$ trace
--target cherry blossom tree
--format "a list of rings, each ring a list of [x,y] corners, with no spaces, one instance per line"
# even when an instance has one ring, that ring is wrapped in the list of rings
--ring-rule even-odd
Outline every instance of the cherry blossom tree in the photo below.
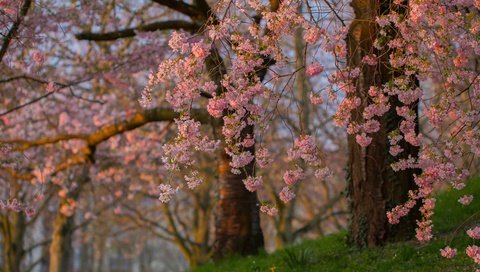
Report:
[[[96,160],[115,161],[104,155],[106,143],[117,149],[119,141],[125,146],[120,155],[126,165],[141,161],[134,167],[157,172],[155,192],[161,204],[217,178],[214,240],[212,245],[214,259],[230,253],[253,254],[265,244],[260,224],[260,212],[277,217],[286,242],[294,241],[291,221],[302,198],[304,184],[314,179],[323,180],[332,173],[327,145],[335,145],[333,139],[321,139],[333,125],[348,133],[348,189],[351,205],[350,241],[357,246],[372,246],[410,238],[414,233],[419,241],[426,242],[432,238],[435,187],[449,185],[461,191],[479,154],[479,74],[478,67],[480,19],[478,0],[405,0],[303,1],[296,0],[142,1],[136,3],[85,1],[69,4],[52,1],[0,1],[2,43],[0,49],[2,100],[0,115],[2,121],[1,152],[8,159],[2,162],[2,181],[8,189],[0,206],[6,211],[3,226],[15,225],[18,233],[4,231],[8,264],[5,271],[19,271],[21,258],[25,253],[22,245],[25,219],[12,211],[34,216],[31,203],[46,184],[54,184],[56,189],[48,194],[56,205],[49,254],[51,271],[68,270],[75,210],[81,205],[85,189],[103,178]],[[177,134],[157,138],[159,145],[144,142],[150,150],[135,141],[132,132],[154,122],[170,123]],[[203,175],[198,162],[203,157],[213,158],[214,175]],[[289,139],[288,148],[277,148],[270,133]],[[480,250],[474,244],[466,249],[466,254],[478,263]],[[178,247],[188,256],[194,249],[177,238]],[[449,259],[457,253],[456,249],[446,248],[440,253]],[[476,200],[467,195],[458,200],[462,206]],[[322,111],[333,118],[332,123],[315,115]],[[478,230],[472,227],[467,234],[477,240]],[[278,173],[268,174],[277,164],[285,167]],[[174,234],[175,223],[173,219],[167,227]],[[311,229],[308,222],[296,230]],[[168,220],[168,205],[163,208]],[[37,202],[49,203],[50,197]],[[132,205],[126,199],[123,208]]]

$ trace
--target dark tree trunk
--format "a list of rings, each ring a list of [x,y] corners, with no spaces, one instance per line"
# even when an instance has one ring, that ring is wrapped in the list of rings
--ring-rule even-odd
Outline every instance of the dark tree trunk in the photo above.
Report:
[[[3,249],[3,272],[21,272],[21,261],[24,255],[24,251],[23,244],[26,227],[25,217],[23,213],[19,212],[7,212],[4,216],[2,221]]]
[[[254,161],[245,167],[245,171],[238,175],[231,173],[230,161],[230,157],[224,152],[222,147],[222,152],[218,167],[219,181],[219,197],[216,209],[214,251],[213,255],[215,259],[219,259],[228,254],[238,254],[245,255],[256,254],[259,248],[263,248],[264,244],[263,236],[260,225],[259,206],[256,193],[249,192],[245,187],[242,180],[246,178],[248,174],[253,176]],[[246,134],[253,135],[253,126],[248,126],[242,132],[244,138]],[[254,146],[246,149],[254,154]]]
[[[355,246],[368,247],[382,245],[386,242],[390,242],[411,239],[414,234],[415,223],[419,211],[415,208],[410,215],[404,218],[396,225],[390,225],[385,213],[395,206],[404,203],[408,197],[408,191],[416,189],[413,177],[414,171],[410,170],[394,172],[390,165],[396,159],[389,154],[388,133],[398,128],[402,118],[397,115],[395,109],[399,104],[398,100],[390,98],[391,110],[378,120],[381,124],[381,129],[376,133],[371,135],[373,139],[370,145],[364,148],[357,144],[354,135],[349,135],[348,140],[349,157],[348,170],[349,185],[348,190],[352,214],[349,233],[349,242]],[[375,49],[373,45],[378,33],[375,17],[389,12],[393,1],[365,0],[353,0],[351,4],[355,12],[355,20],[352,22],[347,40],[348,52],[348,64],[353,67],[361,65],[362,58],[373,53],[381,57],[378,64],[374,66],[363,65],[360,75],[356,81],[356,95],[362,99],[362,107],[352,112],[352,120],[361,123],[364,106],[369,105],[368,90],[371,85],[380,87],[393,79],[395,75],[389,64],[389,51],[380,51]],[[417,157],[418,149],[402,141],[401,147],[405,150],[400,157]],[[412,110],[417,110],[415,106]]]

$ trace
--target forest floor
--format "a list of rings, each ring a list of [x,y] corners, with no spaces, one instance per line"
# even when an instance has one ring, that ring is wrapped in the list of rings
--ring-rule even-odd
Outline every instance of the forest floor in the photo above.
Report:
[[[470,182],[463,191],[449,191],[438,194],[434,218],[434,224],[435,239],[429,243],[423,245],[415,241],[392,244],[376,249],[353,249],[346,246],[346,232],[326,236],[316,240],[309,240],[269,254],[264,252],[257,256],[243,258],[234,256],[216,264],[210,263],[195,269],[194,272],[229,271],[254,272],[317,271],[321,272],[326,271],[410,271],[475,271],[476,267],[471,259],[466,256],[465,251],[466,246],[475,242],[464,233],[467,229],[480,223],[480,178]],[[459,249],[456,257],[450,260],[441,257],[439,250],[447,245]],[[464,207],[458,203],[458,198],[465,194],[474,194],[474,201],[468,206]]]

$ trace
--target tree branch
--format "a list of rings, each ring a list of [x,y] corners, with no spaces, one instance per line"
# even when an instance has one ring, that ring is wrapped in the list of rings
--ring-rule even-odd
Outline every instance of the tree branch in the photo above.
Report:
[[[181,20],[169,20],[171,21],[156,22],[131,28],[111,32],[101,33],[97,33],[85,32],[76,34],[75,37],[80,40],[101,41],[111,41],[123,38],[134,37],[137,32],[151,32],[159,30],[164,30],[181,29],[194,32],[199,27],[195,24],[187,21]]]
[[[31,7],[32,1],[33,0],[25,0],[25,1],[21,8],[19,15],[16,20],[13,24],[8,33],[3,39],[3,41],[2,45],[0,49],[0,62],[1,62],[6,53],[10,43],[14,37],[16,35],[21,23],[22,23],[23,19],[27,14],[30,7]]]
[[[35,140],[23,140],[19,139],[7,140],[0,140],[1,143],[13,144],[18,145],[14,149],[18,151],[24,151],[30,148],[38,146],[51,144],[76,139],[85,141],[89,147],[94,147],[100,143],[118,134],[135,129],[151,122],[168,121],[172,121],[180,115],[169,108],[156,108],[140,111],[136,113],[131,117],[111,125],[107,125],[90,134],[65,134],[52,137],[46,137]],[[192,109],[192,118],[203,123],[208,123],[211,119],[206,111],[198,109]]]
[[[182,1],[174,0],[151,0],[154,2],[184,14],[190,17],[195,17],[199,15],[198,11],[195,7],[188,4]]]

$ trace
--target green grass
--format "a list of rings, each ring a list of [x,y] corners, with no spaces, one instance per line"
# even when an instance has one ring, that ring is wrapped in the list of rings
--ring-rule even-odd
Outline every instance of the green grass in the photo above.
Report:
[[[242,272],[273,271],[277,272],[290,271],[403,271],[456,271],[473,271],[477,268],[471,260],[465,254],[465,247],[474,242],[465,234],[465,230],[480,222],[480,179],[472,181],[462,192],[450,191],[439,194],[437,198],[437,207],[434,219],[436,239],[427,244],[422,245],[415,241],[394,244],[390,244],[382,248],[358,250],[347,247],[345,242],[346,238],[345,232],[327,236],[317,240],[310,240],[270,254],[263,252],[257,256],[249,257],[231,257],[218,263],[209,263],[194,270],[196,272],[225,271],[231,272],[238,271]],[[458,255],[453,260],[448,260],[440,256],[439,249],[448,245],[458,248]],[[465,194],[474,194],[474,200],[470,206],[464,207],[457,202],[458,198]]]

